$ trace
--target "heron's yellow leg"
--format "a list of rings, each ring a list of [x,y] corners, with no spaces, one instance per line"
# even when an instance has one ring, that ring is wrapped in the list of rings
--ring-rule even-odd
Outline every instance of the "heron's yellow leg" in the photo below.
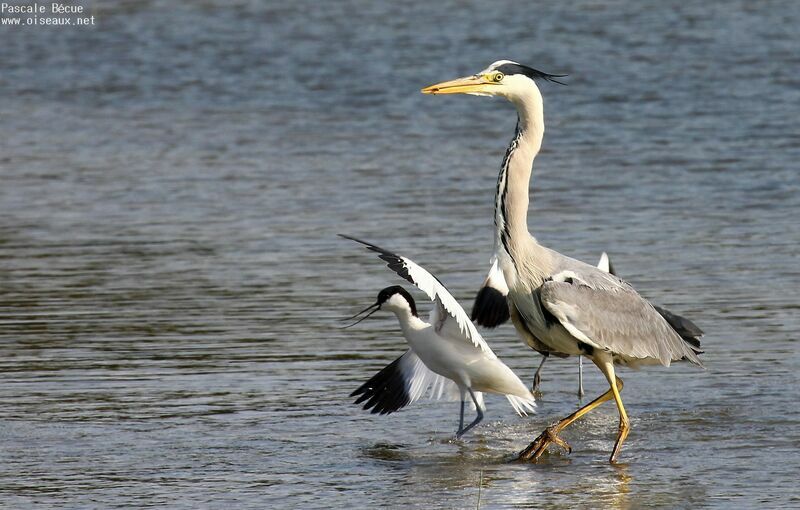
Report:
[[[623,386],[623,381],[617,377],[614,385],[607,391],[586,405],[577,410],[557,423],[549,427],[526,448],[518,455],[517,460],[537,460],[546,450],[549,445],[554,443],[571,452],[571,447],[563,440],[558,435],[562,430],[598,406],[614,397],[614,388],[618,386],[617,395]]]
[[[604,393],[593,401],[563,419],[558,423],[559,431],[566,427],[606,401],[610,400],[613,396],[613,389],[610,389]],[[618,377],[615,378],[618,386],[618,391],[621,391],[623,387],[623,381]]]
[[[620,418],[618,435],[610,458],[610,463],[616,463],[620,451],[623,443],[627,437],[630,430],[630,423],[621,398],[620,392],[622,387],[617,388],[617,382],[619,378],[615,377],[613,363],[609,360],[604,363],[598,363],[598,366],[608,380],[618,409]]]

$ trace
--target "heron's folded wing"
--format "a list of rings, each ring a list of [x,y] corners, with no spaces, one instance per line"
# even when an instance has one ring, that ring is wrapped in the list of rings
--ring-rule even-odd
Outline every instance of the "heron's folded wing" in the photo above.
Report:
[[[575,338],[594,347],[632,358],[644,359],[649,358],[655,359],[667,366],[673,361],[685,358],[698,365],[703,366],[694,352],[649,303],[629,287],[612,289],[596,288],[581,283],[577,280],[545,282],[538,291],[542,306],[554,316]]]
[[[414,402],[423,396],[430,387],[430,398],[458,399],[459,393],[455,383],[429,370],[420,359],[411,349],[382,369],[352,393],[351,397],[357,396],[356,405],[365,402],[363,408],[373,413],[388,414],[398,410]]]
[[[657,305],[653,305],[654,308],[669,324],[692,348],[697,354],[704,353],[701,349],[700,339],[705,333],[689,319]],[[597,267],[606,272],[617,275],[607,253],[603,252]]]
[[[437,278],[426,270],[409,259],[364,241],[348,236],[339,234],[340,236],[365,245],[368,249],[377,253],[382,260],[386,261],[389,268],[427,294],[430,299],[436,302],[431,319],[438,332],[442,327],[449,326],[448,322],[453,319],[457,326],[458,336],[480,348],[486,355],[492,358],[496,357],[466,313],[447,289]],[[444,310],[444,315],[439,311]],[[457,337],[450,334],[451,338]]]

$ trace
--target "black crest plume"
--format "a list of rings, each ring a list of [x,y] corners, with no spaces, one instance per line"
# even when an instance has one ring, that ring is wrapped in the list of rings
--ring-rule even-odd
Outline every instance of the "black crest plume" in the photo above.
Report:
[[[499,71],[506,75],[521,74],[535,80],[540,79],[564,85],[568,85],[567,84],[555,78],[562,78],[569,75],[549,74],[521,64],[513,63],[506,63],[497,67],[495,70]]]

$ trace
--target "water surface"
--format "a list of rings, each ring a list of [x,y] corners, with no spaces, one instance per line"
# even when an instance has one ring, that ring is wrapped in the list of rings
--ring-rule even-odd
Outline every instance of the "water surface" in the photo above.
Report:
[[[169,507],[174,508],[354,507],[467,508],[481,507],[783,507],[799,505],[800,419],[797,409],[800,139],[797,125],[800,4],[792,2],[699,4],[589,0],[535,6],[516,2],[442,2],[409,6],[390,2],[227,2],[208,0],[187,5],[164,1],[94,3],[95,29],[0,28],[0,178],[0,504],[13,508]],[[695,320],[705,331],[705,372],[685,365],[622,373],[633,427],[618,467],[607,464],[618,422],[613,406],[601,408],[563,434],[576,450],[570,455],[553,454],[537,465],[507,464],[509,457],[577,404],[575,360],[552,361],[546,366],[537,415],[521,420],[502,398],[489,397],[486,422],[461,441],[449,441],[457,425],[457,404],[424,401],[389,417],[375,417],[351,404],[348,393],[406,348],[393,319],[383,314],[343,332],[336,321],[371,303],[380,288],[402,282],[366,252],[334,234],[350,233],[404,253],[436,273],[468,309],[490,258],[494,180],[516,119],[510,104],[485,98],[421,96],[423,85],[477,71],[498,58],[513,58],[550,72],[570,74],[567,87],[544,83],[547,129],[543,151],[536,162],[529,224],[542,243],[593,264],[605,249],[620,273],[647,297]],[[522,346],[509,325],[485,336],[503,360],[529,381],[540,358]],[[606,390],[601,374],[587,365],[588,395]]]

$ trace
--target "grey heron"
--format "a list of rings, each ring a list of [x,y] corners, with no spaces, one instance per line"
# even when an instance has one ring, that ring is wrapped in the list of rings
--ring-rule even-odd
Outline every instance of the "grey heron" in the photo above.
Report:
[[[471,319],[479,325],[488,328],[494,328],[506,322],[509,318],[508,303],[506,297],[508,293],[508,289],[502,274],[497,265],[497,255],[493,255],[489,272],[481,287],[476,295],[471,314]],[[690,320],[657,305],[653,305],[656,310],[682,338],[698,351],[700,347],[700,338],[704,335],[703,331]],[[540,385],[542,368],[549,357],[550,352],[541,352],[542,360],[535,371],[532,389],[533,393],[538,393]],[[596,267],[618,277],[607,253],[603,252]],[[583,397],[585,393],[583,388],[582,365],[583,356],[579,356],[578,385],[578,396]]]
[[[361,317],[355,324],[381,309],[393,312],[399,321],[403,335],[410,346],[408,351],[376,374],[350,395],[359,396],[355,404],[365,402],[364,409],[372,409],[372,413],[389,414],[419,399],[431,387],[433,395],[453,394],[456,386],[461,401],[459,427],[455,438],[459,438],[483,419],[484,404],[482,392],[504,395],[520,417],[535,410],[535,398],[514,372],[495,355],[456,300],[437,278],[409,259],[350,236],[340,236],[361,243],[387,263],[389,268],[424,292],[435,303],[427,322],[419,317],[413,297],[400,286],[387,287],[379,292],[377,301],[351,318]],[[471,399],[477,413],[476,419],[464,427],[464,407],[467,393]]]
[[[506,152],[498,179],[495,203],[495,251],[498,255],[497,261],[508,288],[509,315],[519,336],[537,351],[566,356],[583,355],[592,361],[605,376],[610,387],[605,393],[545,430],[517,456],[519,460],[538,460],[552,443],[571,452],[571,447],[558,435],[563,429],[604,402],[614,398],[619,414],[619,428],[609,461],[615,463],[630,429],[630,422],[621,398],[622,380],[616,376],[615,364],[634,367],[652,364],[670,365],[673,361],[684,360],[702,366],[695,350],[677,334],[651,304],[620,278],[541,245],[528,231],[529,185],[533,162],[541,147],[544,131],[543,100],[535,80],[556,81],[559,76],[545,73],[509,60],[500,60],[474,75],[432,85],[421,89],[424,94],[467,94],[504,97],[516,107],[518,119],[514,136]]]

